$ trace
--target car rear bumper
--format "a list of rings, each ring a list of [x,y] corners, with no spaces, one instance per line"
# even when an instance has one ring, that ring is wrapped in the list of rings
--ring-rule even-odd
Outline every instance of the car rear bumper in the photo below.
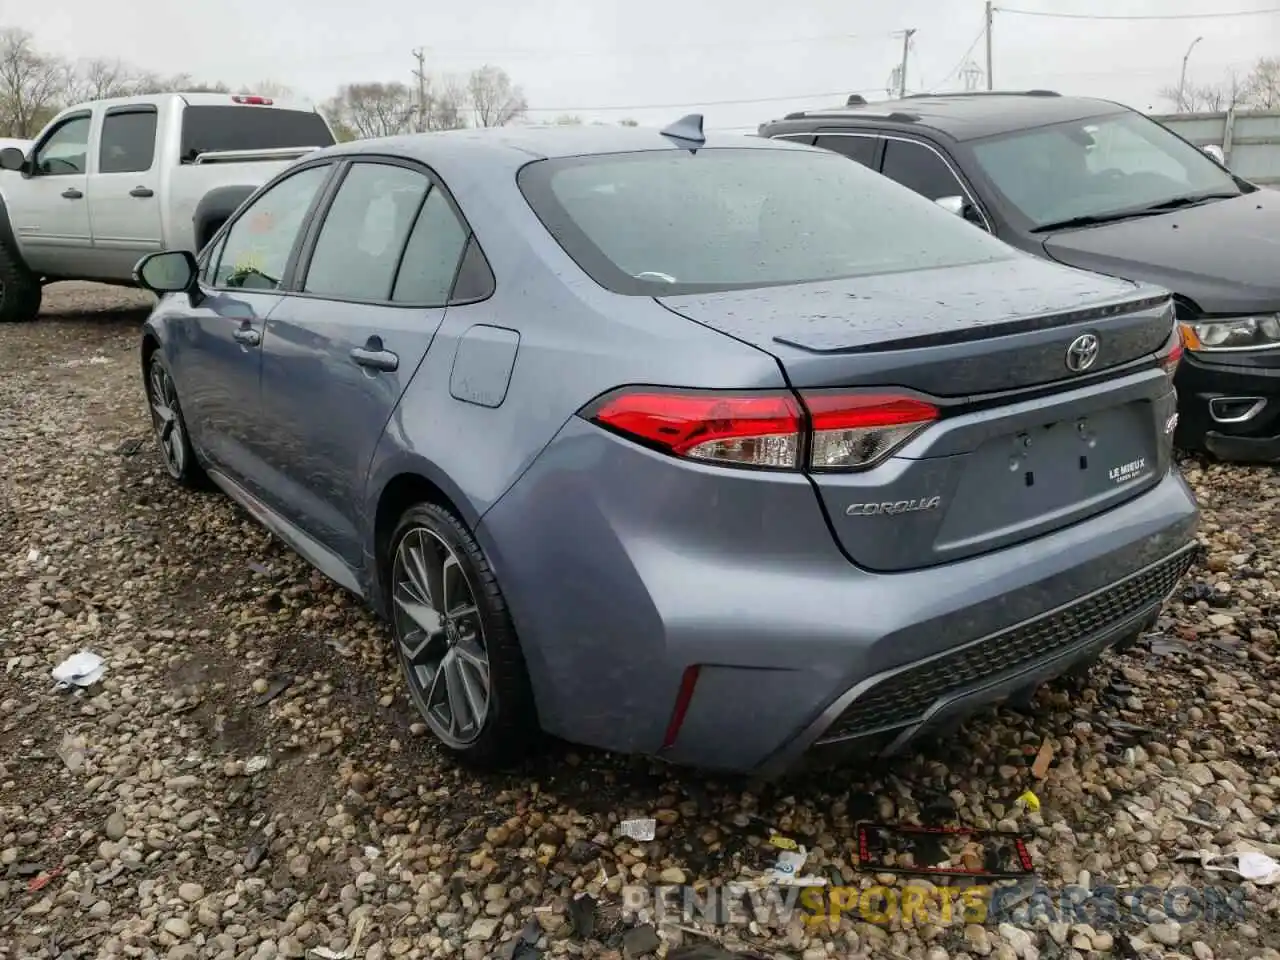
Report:
[[[801,735],[763,765],[763,772],[782,772],[807,761],[829,762],[842,752],[887,757],[896,753],[921,734],[953,725],[966,715],[1095,659],[1108,648],[1129,640],[1150,624],[1192,562],[1195,543],[1189,545],[1120,581],[1011,628],[931,657],[864,680],[832,703]]]
[[[1184,449],[1209,452],[1225,460],[1248,462],[1275,462],[1280,460],[1280,364],[1278,351],[1257,351],[1208,358],[1188,353],[1180,365],[1176,379],[1179,396],[1179,422],[1174,441]]]
[[[910,693],[914,711],[876,724],[897,746],[932,723],[1069,668],[1076,661],[1140,629],[1184,571],[1198,515],[1193,496],[1175,471],[1143,494],[1101,515],[1014,547],[923,570],[878,575],[856,568],[838,551],[807,479],[679,463],[577,421],[570,423],[506,496],[485,515],[477,532],[502,585],[529,667],[542,726],[565,739],[624,752],[657,754],[673,762],[712,769],[773,774],[791,769],[815,747],[875,739],[872,727],[859,727],[854,738],[833,732],[845,710],[889,709]],[[690,667],[698,667],[696,684],[674,742],[664,747],[683,679]],[[921,700],[919,678],[940,668],[944,682]],[[979,655],[970,673],[948,670]],[[992,643],[1006,651],[996,670]]]

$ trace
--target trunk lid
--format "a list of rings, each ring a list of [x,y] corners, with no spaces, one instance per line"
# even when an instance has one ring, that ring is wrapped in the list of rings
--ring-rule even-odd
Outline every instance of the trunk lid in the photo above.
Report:
[[[873,387],[923,395],[941,409],[942,417],[881,463],[865,471],[810,474],[834,535],[850,560],[871,570],[900,571],[955,561],[1027,540],[1108,510],[1152,487],[1169,469],[1175,399],[1169,379],[1159,366],[1134,362],[1158,353],[1174,331],[1170,303],[1164,292],[1023,257],[1000,263],[824,283],[659,299],[668,309],[774,354],[796,390]],[[1082,374],[1067,367],[1068,347],[1084,333],[1097,337],[1097,360]]]

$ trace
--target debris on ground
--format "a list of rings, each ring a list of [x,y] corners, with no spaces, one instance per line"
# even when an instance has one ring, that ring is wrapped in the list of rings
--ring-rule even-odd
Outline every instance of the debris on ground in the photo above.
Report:
[[[105,673],[106,667],[103,657],[88,651],[80,651],[68,657],[52,669],[52,676],[60,689],[68,689],[72,686],[88,687],[99,681]]]
[[[619,835],[638,841],[645,842],[654,840],[656,833],[657,820],[652,818],[640,818],[623,820],[619,823]]]

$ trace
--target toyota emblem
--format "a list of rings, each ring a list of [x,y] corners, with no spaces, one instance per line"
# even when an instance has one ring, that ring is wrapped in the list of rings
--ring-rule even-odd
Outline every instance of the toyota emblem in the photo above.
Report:
[[[1087,371],[1096,361],[1099,351],[1099,338],[1094,334],[1088,333],[1075,338],[1067,348],[1065,361],[1067,367],[1071,372],[1080,373]]]

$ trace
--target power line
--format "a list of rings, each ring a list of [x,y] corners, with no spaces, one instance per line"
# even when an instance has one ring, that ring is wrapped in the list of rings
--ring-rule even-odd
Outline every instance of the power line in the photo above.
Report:
[[[475,48],[458,47],[438,42],[432,44],[433,61],[445,61],[544,57],[549,58],[579,58],[594,59],[631,57],[637,54],[661,54],[681,50],[739,48],[818,43],[841,43],[849,41],[876,41],[898,36],[898,31],[873,34],[843,33],[784,38],[745,39],[729,41],[694,41],[631,45],[620,48],[585,48],[542,46]],[[326,62],[347,62],[377,59],[394,54],[394,48],[337,53],[325,57]],[[272,59],[278,62],[280,58],[272,53]],[[294,59],[286,53],[285,60]]]
[[[984,23],[983,28],[979,31],[966,51],[952,69],[948,72],[944,78],[933,85],[926,88],[929,92],[935,92],[936,88],[946,83],[962,69],[969,59],[978,44],[984,37],[986,30]]]
[[[565,113],[608,111],[631,111],[759,104],[836,97],[845,97],[854,93],[862,94],[883,93],[883,87],[858,90],[847,90],[758,98],[695,101],[679,103],[617,105],[603,106],[573,106],[531,107],[528,112],[542,112]]]
[[[993,7],[994,12],[1025,16],[1064,19],[1091,20],[1136,21],[1165,21],[1232,18],[1274,14],[1280,13],[1280,7],[1250,10],[1198,13],[1200,14],[1132,15],[1101,15],[1049,12],[997,7]]]

